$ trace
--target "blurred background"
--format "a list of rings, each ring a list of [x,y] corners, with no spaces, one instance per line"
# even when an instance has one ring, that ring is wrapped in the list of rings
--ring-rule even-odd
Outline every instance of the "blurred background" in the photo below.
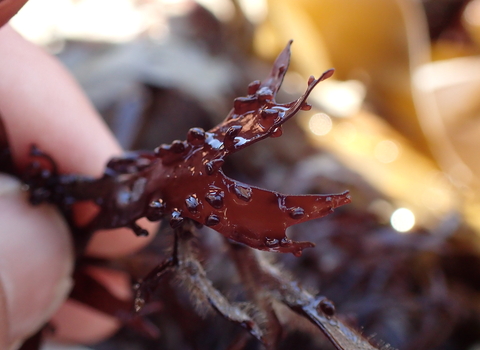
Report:
[[[224,172],[239,180],[286,193],[331,193],[350,189],[354,203],[327,218],[293,227],[289,235],[318,244],[299,258],[274,254],[274,258],[287,266],[302,283],[325,294],[337,304],[340,312],[365,334],[401,349],[480,349],[480,77],[480,0],[71,0],[31,0],[11,22],[18,31],[59,58],[75,76],[126,149],[149,149],[184,137],[192,125],[208,129],[222,120],[231,108],[233,98],[246,95],[247,83],[265,77],[275,56],[293,39],[291,66],[278,100],[285,103],[299,97],[306,88],[308,77],[335,67],[335,76],[316,87],[309,101],[314,107],[288,123],[282,139],[267,140],[230,158]],[[159,340],[145,340],[125,329],[108,341],[91,347],[97,349],[226,349],[238,330],[231,327],[219,336],[216,317],[208,317],[200,328],[181,323],[167,308],[156,319],[162,332]],[[329,345],[304,330],[288,330],[284,348],[327,349]],[[160,242],[125,263],[135,277],[141,277],[145,269],[138,261],[154,254],[160,262],[164,243]],[[215,271],[215,234],[206,232],[203,241],[206,268]],[[211,277],[220,288],[228,289],[225,276],[217,270]],[[243,349],[261,349],[261,345],[249,340]],[[173,298],[171,290],[159,291],[159,298]]]

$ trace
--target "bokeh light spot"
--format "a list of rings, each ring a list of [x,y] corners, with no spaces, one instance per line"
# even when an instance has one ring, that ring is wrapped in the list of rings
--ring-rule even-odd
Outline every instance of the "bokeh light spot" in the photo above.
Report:
[[[411,230],[415,224],[415,216],[412,211],[406,208],[399,208],[392,213],[390,220],[391,225],[396,231],[401,232],[407,232]]]
[[[331,119],[327,114],[323,113],[317,113],[312,116],[309,121],[309,127],[310,131],[316,135],[321,136],[328,134],[331,131],[333,124]]]
[[[394,142],[390,140],[383,140],[376,145],[374,149],[374,157],[380,162],[385,164],[390,163],[394,161],[398,158],[399,154],[399,149],[398,145]]]

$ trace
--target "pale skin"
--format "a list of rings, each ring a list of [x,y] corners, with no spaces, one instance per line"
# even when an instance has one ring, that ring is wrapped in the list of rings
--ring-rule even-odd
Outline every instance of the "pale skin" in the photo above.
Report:
[[[56,210],[45,205],[38,207],[31,207],[17,181],[0,173],[0,349],[16,349],[23,339],[33,333],[49,319],[56,327],[55,337],[63,341],[78,343],[93,343],[111,335],[120,326],[117,320],[70,300],[65,301],[71,286],[70,276],[73,263],[72,245],[67,226]],[[33,143],[54,158],[63,172],[100,176],[108,159],[122,152],[115,139],[73,79],[57,60],[34,45],[26,41],[6,24],[0,30],[0,112],[8,133],[14,160],[21,167],[29,161],[28,154],[29,147]],[[144,246],[151,238],[137,237],[127,228],[96,233],[87,249],[87,255],[109,258],[127,255]],[[91,269],[91,275],[105,285],[116,297],[130,298],[131,291],[127,276],[111,271]],[[77,214],[80,220],[89,217],[89,207],[84,207]],[[154,232],[154,225],[144,222],[145,227]]]

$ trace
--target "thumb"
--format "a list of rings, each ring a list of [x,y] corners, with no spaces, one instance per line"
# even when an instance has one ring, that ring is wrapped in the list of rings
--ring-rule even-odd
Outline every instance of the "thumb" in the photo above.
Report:
[[[71,274],[73,266],[73,250],[68,227],[58,213],[52,208],[46,205],[34,207],[29,204],[19,182],[11,177],[0,173],[0,349],[14,349],[19,346],[24,339],[34,333],[47,321],[66,298],[71,286]]]

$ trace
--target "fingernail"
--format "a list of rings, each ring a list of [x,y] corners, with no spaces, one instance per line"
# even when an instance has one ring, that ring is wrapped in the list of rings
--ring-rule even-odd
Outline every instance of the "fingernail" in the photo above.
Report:
[[[0,319],[6,320],[7,331],[3,335],[3,341],[7,349],[13,349],[47,322],[67,296],[72,284],[71,275],[73,264],[73,251],[71,239],[67,225],[55,209],[46,205],[42,205],[34,207],[29,204],[20,183],[12,177],[0,174]]]

